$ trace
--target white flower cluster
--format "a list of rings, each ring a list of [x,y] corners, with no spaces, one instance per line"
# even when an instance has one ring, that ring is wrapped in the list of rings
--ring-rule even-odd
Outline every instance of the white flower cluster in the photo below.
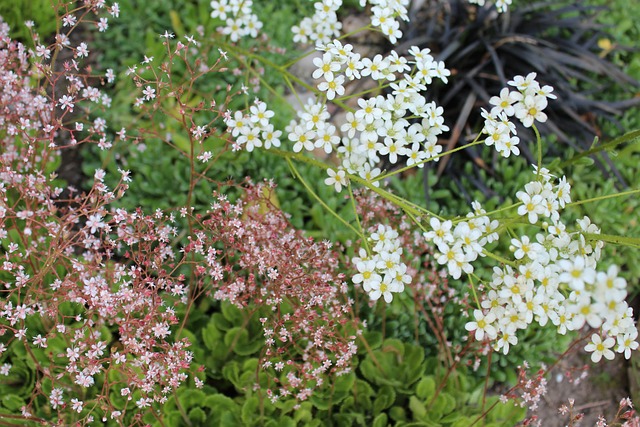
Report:
[[[507,11],[509,6],[512,4],[512,0],[496,0],[495,5],[498,11],[502,13]],[[468,0],[470,4],[475,4],[480,6],[484,6],[485,2],[485,0]]]
[[[360,0],[360,5],[364,7],[367,2],[372,6],[371,11],[373,15],[371,19],[371,24],[375,27],[379,27],[382,33],[389,39],[391,43],[396,43],[398,39],[402,37],[402,33],[400,30],[400,23],[396,18],[400,18],[405,21],[409,21],[407,7],[409,4],[409,0]]]
[[[377,186],[375,179],[382,172],[376,166],[380,161],[380,155],[387,156],[392,165],[405,157],[407,166],[417,164],[420,168],[428,159],[436,158],[443,148],[437,144],[437,136],[448,130],[442,115],[444,110],[433,102],[428,102],[421,94],[435,77],[446,82],[450,73],[441,62],[435,61],[427,49],[423,50],[413,46],[409,51],[410,59],[400,56],[394,50],[387,56],[377,55],[372,59],[360,57],[349,44],[343,45],[337,40],[320,49],[324,51],[323,57],[315,59],[314,64],[318,67],[313,74],[314,79],[323,79],[317,88],[326,94],[327,100],[333,100],[335,96],[344,94],[344,83],[346,79],[353,80],[369,76],[375,80],[391,82],[392,93],[385,96],[379,95],[371,99],[357,98],[358,110],[346,113],[346,121],[340,128],[343,135],[342,144],[338,149],[342,159],[341,168],[350,174],[357,175]],[[293,125],[294,135],[289,138],[297,144],[294,149],[301,148],[314,149],[312,144],[300,146],[297,142],[299,137]],[[309,129],[313,126],[304,123],[298,127]],[[407,74],[411,69],[411,65],[415,65],[415,73]],[[411,116],[412,122],[407,119],[407,115]]]
[[[482,116],[486,119],[482,133],[489,135],[484,141],[486,145],[490,146],[494,145],[497,151],[504,157],[508,157],[512,154],[519,155],[519,139],[516,135],[516,127],[508,118],[515,116],[526,127],[531,127],[535,121],[544,122],[548,119],[543,111],[548,105],[547,98],[556,99],[556,95],[552,95],[553,87],[546,85],[542,87],[535,79],[537,73],[530,73],[525,77],[517,76],[507,84],[517,88],[513,91],[508,88],[503,88],[498,96],[491,97],[489,101],[493,107],[489,113],[483,109]]]
[[[630,351],[638,347],[636,327],[634,323],[632,310],[626,303],[626,281],[618,275],[617,266],[612,266],[605,272],[597,272],[596,268],[604,242],[592,239],[601,231],[586,217],[577,221],[577,231],[571,233],[566,230],[566,225],[560,220],[559,209],[570,201],[570,186],[563,177],[556,186],[551,184],[552,177],[545,168],[537,172],[538,180],[528,183],[518,197],[523,202],[518,211],[520,215],[527,216],[531,223],[537,222],[539,215],[551,218],[551,225],[544,224],[545,233],[537,233],[534,240],[526,235],[510,240],[515,260],[512,264],[494,268],[494,273],[481,304],[481,309],[474,310],[474,320],[466,324],[466,329],[474,332],[476,340],[498,340],[494,343],[495,349],[508,353],[509,346],[517,343],[517,331],[525,328],[535,320],[543,327],[549,322],[557,327],[558,333],[564,334],[569,330],[579,330],[586,325],[600,330],[605,339],[593,338],[586,350],[592,352],[592,361],[597,362],[603,356],[612,360],[614,354],[610,349],[617,340],[616,351],[630,358]],[[452,275],[459,274],[459,269],[467,266],[459,251],[449,256],[453,259],[459,258],[459,268],[449,269]],[[457,241],[446,228],[439,239]]]
[[[358,257],[354,257],[352,261],[359,272],[352,279],[354,283],[361,284],[365,292],[367,292],[372,300],[378,300],[381,295],[388,304],[392,301],[393,293],[403,292],[405,286],[411,282],[411,277],[407,273],[407,266],[401,260],[402,250],[397,231],[388,226],[379,224],[376,232],[372,233],[369,240],[372,246],[370,255],[365,249],[361,249]]]
[[[232,136],[236,138],[233,150],[237,151],[244,147],[247,151],[251,152],[257,147],[264,147],[268,150],[271,146],[278,147],[281,145],[279,137],[283,134],[280,130],[275,130],[269,119],[274,115],[273,111],[267,109],[266,103],[256,99],[255,103],[250,108],[250,115],[245,115],[240,111],[236,111],[232,116],[229,111],[225,117],[225,124],[230,129]]]
[[[252,11],[253,0],[212,0],[210,4],[212,8],[211,17],[220,19],[225,22],[225,26],[221,27],[222,33],[229,36],[234,43],[243,37],[248,36],[256,38],[260,29],[264,25]]]
[[[293,120],[285,130],[290,141],[294,143],[293,151],[322,149],[328,154],[337,148],[342,164],[338,170],[328,169],[327,185],[334,185],[338,192],[347,184],[347,173],[359,176],[373,185],[378,186],[376,179],[382,172],[377,166],[381,155],[388,156],[390,163],[395,164],[402,158],[406,159],[406,164],[422,167],[425,162],[431,159],[437,160],[443,146],[437,145],[438,135],[450,129],[444,124],[443,109],[432,102],[428,102],[421,94],[435,77],[446,82],[450,73],[441,62],[435,61],[428,49],[410,48],[410,60],[392,51],[386,58],[379,54],[371,60],[353,52],[353,46],[335,41],[324,47],[324,56],[315,59],[314,64],[318,67],[313,74],[314,79],[324,79],[317,87],[326,93],[327,100],[333,100],[335,96],[344,94],[344,79],[353,80],[368,76],[375,80],[391,81],[392,93],[385,96],[380,95],[370,99],[357,99],[357,105],[361,108],[346,114],[346,123],[341,126],[342,138],[338,133],[338,129],[328,121],[330,117],[325,103],[311,101],[298,112],[298,120]],[[237,149],[243,146],[250,152],[256,147],[279,146],[279,134],[267,121],[273,114],[264,103],[260,102],[251,108],[252,115],[250,119],[241,112],[229,113],[225,122],[237,140]],[[415,65],[415,73],[407,75],[411,65]],[[269,116],[260,118],[259,113]]]
[[[338,20],[337,15],[337,11],[342,5],[342,0],[322,0],[324,1],[314,3],[315,11],[313,17],[306,17],[296,26],[291,29],[294,35],[293,39],[294,43],[300,43],[305,44],[314,43],[326,44],[332,39],[339,36],[342,25]]]
[[[300,122],[293,120],[285,130],[290,141],[294,142],[293,151],[300,152],[303,148],[309,151],[319,148],[323,149],[327,154],[331,153],[341,140],[336,132],[336,127],[328,122],[329,114],[325,105],[321,103],[315,103],[311,100],[302,110],[298,111],[298,117]]]
[[[293,41],[297,43],[310,44],[308,43],[325,44],[339,36],[342,26],[337,17],[337,11],[342,5],[342,0],[322,0],[314,3],[315,11],[313,17],[306,17],[297,25],[292,27]],[[372,6],[371,11],[372,15],[371,20],[372,26],[380,28],[380,31],[393,43],[403,36],[400,30],[400,23],[397,18],[409,21],[407,7],[410,1],[406,0],[360,0],[360,4],[363,8],[368,3]]]
[[[525,191],[518,191],[515,196],[523,203],[518,208],[518,214],[522,216],[526,216],[531,224],[536,224],[540,215],[551,219],[555,225],[559,223],[559,209],[565,207],[567,203],[571,202],[570,190],[571,188],[564,175],[555,187],[551,182],[552,177],[544,167],[540,171],[540,180],[532,181],[525,185]]]
[[[326,44],[332,39],[339,37],[342,24],[338,21],[337,12],[342,5],[342,0],[323,0],[314,3],[315,12],[312,17],[304,17],[300,24],[292,27],[294,43],[310,44]],[[360,6],[364,8],[367,4],[371,5],[371,25],[378,28],[394,45],[403,35],[398,18],[404,21],[409,21],[408,8],[410,0],[360,0]],[[496,0],[495,4],[498,12],[506,12],[513,0]],[[471,4],[484,5],[485,0],[468,0]],[[211,6],[219,2],[213,1]]]
[[[462,271],[470,275],[474,270],[472,264],[479,256],[483,256],[483,249],[485,245],[498,239],[498,235],[495,231],[499,225],[497,220],[491,221],[477,200],[473,205],[474,212],[468,214],[469,221],[459,221],[454,228],[452,220],[442,221],[432,217],[429,222],[432,230],[423,234],[426,240],[434,243],[438,249],[435,253],[437,262],[442,265],[446,265],[450,275],[455,279],[461,278]]]

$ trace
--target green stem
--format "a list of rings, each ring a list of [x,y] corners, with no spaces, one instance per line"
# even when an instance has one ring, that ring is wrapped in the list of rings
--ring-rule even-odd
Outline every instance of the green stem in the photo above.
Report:
[[[541,177],[542,159],[542,143],[541,136],[536,126],[534,124],[532,127],[536,136],[537,148],[538,155],[537,174],[537,178],[539,181]]]
[[[290,158],[286,158],[288,164],[295,176],[303,185],[309,194],[313,197],[330,213],[346,226],[351,229],[354,233],[364,240],[365,238],[364,234],[355,228],[344,219],[336,212],[332,209],[318,196],[304,179],[294,165]]]
[[[356,175],[349,174],[348,177],[350,181],[357,183],[375,192],[386,200],[390,201],[398,206],[406,212],[410,212],[414,215],[418,216],[422,215],[433,216],[441,220],[445,219],[438,215],[422,207],[395,195],[388,191],[381,188],[377,187],[372,183]],[[306,156],[301,153],[295,153],[279,149],[271,148],[270,151],[275,154],[286,159],[293,159],[327,170],[330,166],[313,158]]]
[[[351,183],[350,179],[347,183],[347,187],[350,197],[351,203],[355,218],[357,226],[360,231],[362,236],[366,235],[365,234],[361,224],[357,210],[357,207],[355,202],[355,198],[352,189]],[[366,251],[370,256],[371,252],[369,247],[367,239],[363,237],[362,241]]]
[[[482,308],[476,291],[473,279],[474,274],[470,274],[468,275],[471,286],[472,293],[477,306],[479,310],[482,310]],[[480,279],[476,276],[479,282]]]
[[[486,256],[507,265],[509,265],[514,268],[518,266],[512,261],[506,259],[486,250],[487,249],[483,249],[482,253]]]
[[[605,195],[573,202],[566,204],[566,206],[576,206],[584,204],[612,198],[625,196],[640,193],[640,189],[633,189],[631,190],[625,191],[613,194]]]
[[[459,146],[451,150],[441,153],[436,156],[430,158],[399,169],[394,170],[383,175],[376,177],[374,181],[385,179],[408,170],[431,161],[433,161],[461,150],[483,143],[483,141],[478,140],[480,133],[474,141],[468,144],[461,146]]]
[[[590,149],[577,155],[570,159],[560,164],[560,168],[563,168],[573,163],[581,158],[590,156],[598,153],[602,151],[606,151],[612,149],[617,146],[623,143],[632,141],[640,137],[640,129],[638,129],[627,133],[607,143]]]
[[[634,237],[622,236],[603,234],[587,233],[583,233],[584,237],[589,240],[596,241],[602,241],[610,243],[632,247],[637,249],[640,248],[640,238]]]

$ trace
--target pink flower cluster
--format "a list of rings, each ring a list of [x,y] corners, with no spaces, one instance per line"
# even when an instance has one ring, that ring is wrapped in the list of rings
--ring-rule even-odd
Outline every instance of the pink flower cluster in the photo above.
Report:
[[[107,148],[106,121],[98,117],[89,121],[91,110],[109,105],[109,98],[92,85],[101,81],[100,77],[82,73],[77,59],[88,55],[88,46],[83,42],[76,48],[69,47],[69,33],[59,33],[55,44],[46,47],[38,45],[38,37],[34,33],[35,53],[9,38],[7,25],[0,20],[0,151],[0,311],[0,376],[14,376],[14,364],[24,365],[24,356],[36,372],[31,397],[22,409],[22,417],[43,423],[36,413],[44,396],[58,422],[65,425],[91,423],[96,416],[130,423],[130,413],[141,413],[154,402],[164,403],[174,390],[185,381],[192,359],[188,340],[171,337],[179,320],[175,310],[189,299],[185,278],[174,273],[184,261],[171,245],[177,231],[173,216],[160,213],[152,216],[109,207],[128,189],[129,173],[124,171],[113,189],[104,183],[105,171],[96,170],[92,187],[83,193],[70,186],[64,188],[54,172],[61,150],[82,143],[91,142]],[[70,16],[79,16],[86,20],[103,12],[105,1],[85,1],[81,8],[66,12],[67,22],[76,23]],[[61,64],[48,62],[66,50],[71,52],[68,60]],[[120,390],[125,403],[113,403],[109,389]],[[113,15],[117,4],[106,10]],[[76,114],[80,106],[83,112],[82,118]]]
[[[259,313],[266,345],[261,358],[261,366],[272,373],[277,390],[267,390],[273,401],[290,394],[301,400],[308,398],[314,388],[322,386],[328,373],[339,375],[349,372],[351,360],[357,350],[355,342],[361,324],[352,311],[352,301],[347,295],[348,287],[343,274],[338,273],[338,259],[329,242],[316,242],[291,227],[284,213],[272,204],[274,188],[271,183],[256,186],[250,185],[243,189],[243,198],[232,204],[220,193],[206,216],[200,219],[204,229],[195,232],[196,239],[184,250],[194,252],[206,260],[201,271],[212,279],[211,293],[215,299],[228,301],[253,313]]]

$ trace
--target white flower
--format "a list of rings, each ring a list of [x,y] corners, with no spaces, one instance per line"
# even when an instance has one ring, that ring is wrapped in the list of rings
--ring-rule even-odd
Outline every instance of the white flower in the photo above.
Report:
[[[504,331],[501,336],[496,343],[494,347],[495,350],[498,351],[502,350],[503,354],[508,354],[510,345],[517,345],[518,340],[515,334],[510,332]]]
[[[262,134],[262,138],[264,142],[264,146],[267,150],[272,146],[276,147],[280,147],[281,143],[279,139],[283,132],[279,130],[274,130],[273,125],[269,124],[265,129],[264,127]]]
[[[560,207],[564,208],[566,204],[571,202],[570,192],[571,188],[570,184],[567,181],[564,175],[560,180],[557,186],[556,191],[556,196]]]
[[[251,114],[250,119],[251,122],[257,124],[264,129],[269,123],[269,119],[274,116],[274,112],[270,110],[267,110],[267,104],[263,102],[259,101],[256,104],[251,106],[250,109]]]
[[[347,186],[347,181],[346,174],[344,169],[338,169],[338,172],[330,168],[326,170],[329,176],[329,177],[324,180],[325,184],[329,186],[334,185],[337,192],[341,192],[343,186]]]
[[[352,281],[357,284],[358,283],[362,283],[363,289],[367,292],[369,292],[375,284],[382,282],[382,278],[376,271],[376,262],[375,258],[370,260],[357,262],[356,267],[359,273],[353,276]]]
[[[384,71],[390,66],[382,56],[379,54],[374,57],[374,59],[365,58],[362,60],[363,68],[361,72],[361,76],[366,76],[371,75],[371,79],[378,80],[384,78],[383,70]]]
[[[297,124],[293,130],[288,136],[289,141],[295,142],[293,149],[294,152],[300,152],[304,148],[309,151],[312,151],[314,148],[314,139],[316,135],[315,132],[305,129]]]
[[[624,334],[617,337],[617,341],[618,345],[616,349],[617,353],[624,353],[625,359],[630,359],[632,350],[636,350],[640,344],[636,340],[638,333],[636,328],[634,327],[631,333]]]
[[[527,215],[530,223],[535,224],[538,220],[538,215],[542,215],[545,211],[544,200],[542,196],[538,194],[532,196],[526,192],[520,191],[516,193],[516,197],[523,203],[518,209],[518,214],[522,216]]]
[[[331,81],[334,80],[334,73],[339,71],[341,67],[339,62],[337,62],[333,59],[333,55],[329,52],[325,52],[322,57],[317,57],[313,59],[313,64],[318,68],[314,71],[312,75],[313,79],[318,79],[322,77],[327,81]]]
[[[490,98],[489,103],[495,106],[490,111],[492,116],[496,116],[501,112],[505,112],[509,116],[513,116],[515,112],[513,105],[516,102],[522,100],[522,94],[516,91],[511,91],[506,87],[501,90],[501,91],[499,96],[494,96]]]
[[[332,125],[328,125],[317,131],[316,140],[314,144],[316,148],[323,148],[326,154],[330,154],[333,150],[334,146],[337,146],[340,141],[340,137],[336,135],[336,127]]]
[[[574,291],[583,291],[585,288],[585,284],[593,284],[596,277],[596,273],[594,269],[586,266],[585,258],[581,256],[577,256],[572,260],[560,260],[558,264],[562,271],[559,277],[560,282],[568,284]]]
[[[497,330],[492,324],[496,319],[494,312],[490,312],[485,316],[481,310],[474,310],[474,315],[475,321],[470,322],[466,323],[465,328],[466,330],[471,332],[475,331],[474,337],[477,341],[481,341],[484,339],[485,333],[489,339],[495,339],[497,336]]]
[[[344,95],[345,91],[344,84],[345,77],[341,75],[331,80],[323,82],[318,85],[318,90],[325,92],[328,100],[333,100],[336,95],[340,96]]]
[[[591,342],[584,347],[584,351],[591,352],[591,359],[593,363],[598,363],[604,355],[607,360],[612,360],[615,356],[614,352],[610,349],[615,345],[615,340],[610,337],[602,341],[601,337],[597,334],[592,334]]]
[[[260,129],[257,127],[244,127],[241,132],[241,135],[237,139],[237,144],[245,145],[246,151],[252,152],[255,147],[262,147],[262,142],[260,139]]]
[[[455,279],[459,279],[465,266],[465,270],[469,270],[463,250],[460,244],[456,244],[450,247],[444,243],[438,246],[438,250],[442,253],[437,257],[437,262],[442,265],[446,264],[450,275]]]
[[[385,276],[384,280],[380,282],[376,282],[372,283],[371,291],[369,295],[372,300],[376,300],[380,298],[380,295],[384,297],[385,302],[389,303],[393,300],[392,291],[392,287],[389,282],[388,276]]]
[[[523,100],[514,105],[515,115],[522,123],[526,127],[532,127],[534,120],[536,120],[542,123],[547,121],[547,116],[543,111],[547,105],[547,98],[543,96],[525,96]]]

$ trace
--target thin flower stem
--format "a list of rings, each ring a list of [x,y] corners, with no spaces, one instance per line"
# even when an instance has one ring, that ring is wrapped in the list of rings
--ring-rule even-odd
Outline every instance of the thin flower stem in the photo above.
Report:
[[[366,180],[356,175],[348,174],[349,180],[357,183],[373,191],[385,199],[395,204],[406,212],[410,212],[417,216],[422,215],[433,216],[443,221],[444,218],[425,208],[415,204],[388,191],[375,186],[372,182]],[[330,166],[316,159],[306,156],[301,153],[294,153],[289,151],[272,148],[268,151],[286,159],[293,159],[327,170]]]
[[[468,275],[471,286],[472,293],[478,309],[481,309],[481,305],[476,291],[475,286],[473,279],[474,275],[479,282],[481,280],[476,275],[472,273]]]
[[[319,202],[323,207],[326,210],[330,213],[362,239],[364,240],[365,238],[364,234],[355,228],[344,219],[336,212],[332,209],[318,196],[304,179],[297,169],[289,157],[287,160],[288,164],[296,178],[301,182],[309,194]]]
[[[383,175],[381,175],[375,178],[374,181],[385,179],[408,170],[431,161],[433,161],[440,158],[473,146],[483,143],[483,141],[478,140],[479,134],[474,141],[468,144],[461,146],[459,146],[451,150],[438,154],[438,155],[399,169],[394,170]]]
[[[357,226],[360,231],[362,236],[366,235],[365,234],[360,221],[357,209],[355,202],[355,198],[352,189],[351,182],[350,179],[347,183],[347,187],[350,197],[351,203],[353,210]],[[363,237],[362,241],[366,251],[370,256],[371,252],[367,239]]]
[[[274,69],[279,72],[282,76],[287,78],[311,92],[312,92],[320,97],[324,95],[316,88],[310,85],[289,71],[284,67],[277,64],[264,57],[245,50],[243,50],[234,46],[233,49],[229,49],[232,55],[242,63],[246,67],[250,68],[246,61],[242,60],[241,55],[253,58],[267,66]],[[352,111],[354,110],[335,98],[332,102],[346,111]],[[230,45],[223,44],[227,49]],[[237,54],[234,50],[238,52]]]
[[[483,254],[502,263],[510,266],[514,268],[518,266],[512,261],[506,259],[486,250],[487,249],[483,249]]]
[[[539,180],[541,179],[542,159],[542,143],[541,136],[535,124],[532,127],[536,136],[537,148],[538,159],[537,168],[537,179]]]
[[[617,197],[621,197],[634,194],[640,193],[640,188],[638,189],[634,189],[613,194],[601,196],[596,197],[573,202],[566,204],[566,206],[576,206],[584,204]]]

